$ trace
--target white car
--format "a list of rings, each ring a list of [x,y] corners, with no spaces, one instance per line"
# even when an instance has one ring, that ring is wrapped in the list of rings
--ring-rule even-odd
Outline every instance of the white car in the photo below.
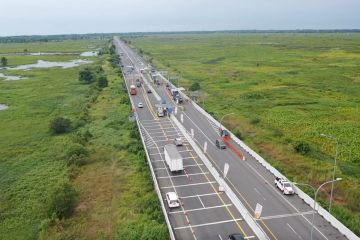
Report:
[[[177,146],[182,146],[183,145],[183,141],[182,141],[181,137],[176,137],[174,140],[174,144]]]
[[[275,182],[275,186],[280,189],[283,193],[283,194],[288,195],[293,195],[295,192],[292,186],[291,182],[288,181],[284,179],[276,177]]]
[[[143,108],[144,107],[142,102],[139,102],[138,104],[138,108]]]
[[[169,208],[175,208],[180,206],[180,204],[177,194],[174,192],[170,192],[166,193],[166,199],[168,203]]]

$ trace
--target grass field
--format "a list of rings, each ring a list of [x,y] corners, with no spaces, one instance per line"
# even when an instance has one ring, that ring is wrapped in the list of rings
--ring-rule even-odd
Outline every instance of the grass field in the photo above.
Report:
[[[87,39],[85,40],[71,40],[57,41],[41,42],[19,43],[11,43],[1,44],[0,50],[0,54],[9,53],[24,53],[25,48],[28,53],[49,52],[56,52],[75,53],[79,53],[87,51],[93,51],[101,45],[105,40],[91,39]]]
[[[16,81],[0,81],[0,102],[10,107],[0,112],[0,193],[0,239],[116,239],[129,239],[129,235],[140,238],[144,234],[150,236],[156,235],[159,239],[166,239],[167,231],[156,195],[153,190],[152,182],[135,126],[127,120],[129,108],[127,96],[121,89],[121,79],[118,73],[106,63],[107,55],[96,57],[86,57],[94,62],[88,66],[103,65],[110,85],[101,91],[90,85],[79,83],[79,67],[66,69],[56,68],[25,71],[0,70],[3,74],[25,76],[29,79]],[[25,48],[43,52],[68,50],[80,52],[89,50],[90,43],[96,47],[104,47],[106,42],[84,40],[72,42],[68,41],[45,44],[0,44],[1,52],[20,52]],[[63,61],[77,58],[66,56],[14,56],[9,53],[5,56],[10,59],[12,65],[36,62],[38,59],[56,61]],[[69,118],[72,122],[72,130],[66,134],[53,135],[49,130],[49,124],[52,119],[59,116]],[[62,197],[67,198],[69,189],[75,189],[74,199],[75,203],[73,215],[59,218],[55,215],[54,206],[58,209],[64,208]],[[70,147],[84,145],[87,153],[84,166],[69,164],[67,157]]]
[[[331,178],[335,145],[334,141],[320,137],[321,133],[329,134],[337,137],[340,142],[337,175],[345,179],[336,185],[335,199],[336,205],[332,212],[359,235],[360,232],[360,147],[360,34],[259,34],[217,33],[213,34],[177,34],[155,35],[127,38],[137,48],[160,70],[167,70],[173,75],[181,75],[180,85],[187,88],[194,82],[200,83],[205,101],[205,108],[219,120],[223,114],[235,112],[223,122],[240,137],[292,180],[299,182],[311,183],[316,186]],[[297,153],[293,148],[300,142],[310,146],[310,151],[304,154]],[[322,204],[326,207],[329,187],[322,194]]]

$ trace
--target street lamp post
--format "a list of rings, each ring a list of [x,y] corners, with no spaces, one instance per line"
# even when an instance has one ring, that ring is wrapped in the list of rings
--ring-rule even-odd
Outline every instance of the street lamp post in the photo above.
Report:
[[[219,128],[220,131],[221,127],[222,123],[221,125],[223,119],[225,118],[223,117],[230,115],[235,114],[233,113],[229,113],[224,115],[223,116],[220,121]],[[221,136],[221,133],[220,134]]]
[[[333,180],[331,188],[331,193],[330,197],[329,210],[328,208],[329,213],[331,213],[332,201],[333,199],[334,183],[336,171],[336,169],[338,154],[339,142],[337,138],[331,135],[327,135],[322,133],[320,136],[323,137],[331,139],[336,141],[336,151],[334,161],[333,173],[332,180]]]
[[[310,236],[310,239],[313,240],[313,236],[314,220],[315,216],[316,202],[317,196],[320,189],[325,185],[329,183],[335,184],[334,183],[334,182],[343,180],[341,179],[343,178],[336,178],[338,179],[331,180],[326,182],[322,184],[315,190],[315,189],[312,185],[304,183],[297,183],[295,182],[292,184],[297,185],[302,185],[306,186],[311,187],[314,192],[314,200],[313,207],[312,220],[312,224]]]

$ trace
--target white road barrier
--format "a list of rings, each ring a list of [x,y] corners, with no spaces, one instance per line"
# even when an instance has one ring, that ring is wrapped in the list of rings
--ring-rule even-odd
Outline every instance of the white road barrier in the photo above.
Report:
[[[249,147],[245,143],[239,139],[224,126],[222,125],[209,114],[203,109],[198,105],[192,101],[192,105],[202,114],[215,124],[219,126],[223,129],[225,129],[229,132],[232,139],[242,148],[252,156],[264,167],[269,171],[276,177],[287,178],[283,174],[273,167],[263,158]],[[318,204],[318,208],[317,212],[335,228],[350,240],[360,240],[360,238],[332,215]],[[312,208],[314,204],[314,200],[299,188],[296,186],[294,186],[295,191],[301,199],[305,202]]]
[[[222,125],[216,120],[208,113],[197,104],[190,100],[190,98],[181,91],[179,91],[180,95],[185,99],[191,103],[198,111],[206,117],[217,126],[219,126],[223,129],[225,129],[229,131],[231,137],[235,142],[252,156],[263,166],[269,171],[276,177],[287,178],[273,167],[264,159],[258,154],[250,148],[242,141],[238,138],[226,128]],[[360,240],[360,238],[357,236],[349,229],[323,208],[320,206],[318,206],[317,212],[334,227],[341,233],[345,236],[350,240]],[[300,189],[294,185],[294,188],[299,197],[305,202],[313,209],[314,200]],[[160,74],[161,78],[172,86],[176,87],[168,81],[165,77]],[[182,126],[173,115],[170,117],[174,119]],[[180,117],[183,123],[183,116]],[[258,236],[260,240],[261,239],[268,239],[266,238],[261,238]],[[200,153],[204,156],[204,155],[200,149]],[[237,199],[235,193],[233,197]],[[168,229],[172,229],[170,225],[167,226],[171,228]],[[166,212],[164,214],[167,218]],[[163,208],[163,204],[161,200],[162,206]],[[191,142],[193,140],[190,138]],[[189,134],[186,135],[189,137]]]
[[[226,193],[231,201],[240,213],[246,222],[252,230],[260,240],[267,240],[269,239],[267,235],[253,218],[252,216],[241,202],[236,195],[227,184],[217,171],[212,165],[209,159],[205,155],[202,151],[197,145],[193,139],[183,126],[177,119],[176,117],[172,115],[171,119],[180,130],[192,147],[197,154],[213,176],[218,184],[224,188]]]

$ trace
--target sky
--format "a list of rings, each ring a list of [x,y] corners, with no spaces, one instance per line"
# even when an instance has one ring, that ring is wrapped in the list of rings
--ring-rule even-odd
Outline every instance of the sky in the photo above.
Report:
[[[360,0],[216,0],[86,0],[0,0],[0,36],[84,33],[129,32],[176,31],[231,30],[242,30],[255,29],[259,30],[320,29],[360,29]]]

